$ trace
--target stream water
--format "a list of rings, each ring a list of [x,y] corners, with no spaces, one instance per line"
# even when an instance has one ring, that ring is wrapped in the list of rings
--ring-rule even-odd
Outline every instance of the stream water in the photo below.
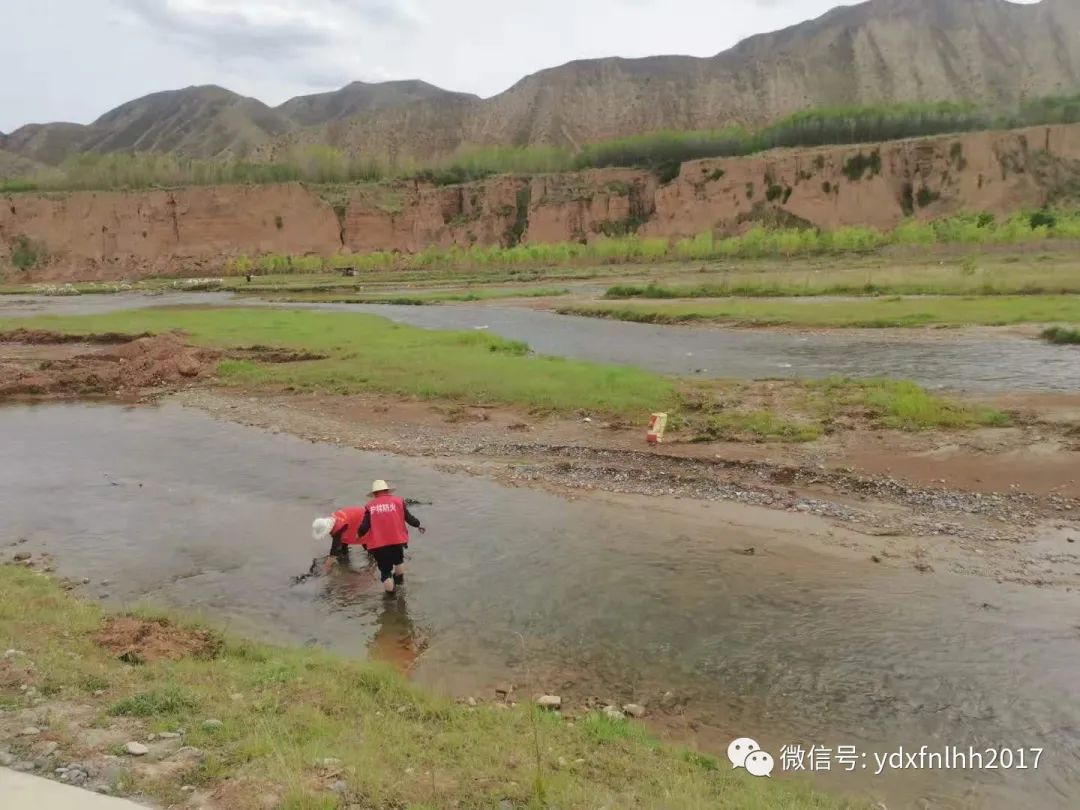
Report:
[[[723,378],[820,378],[835,374],[858,377],[886,376],[913,379],[929,387],[979,391],[1080,391],[1080,359],[1075,347],[1054,345],[1010,336],[998,338],[946,332],[933,336],[842,330],[827,332],[650,325],[568,316],[523,308],[480,305],[407,306],[331,304],[288,304],[292,308],[368,312],[423,328],[465,330],[484,328],[505,337],[527,342],[535,352],[642,367],[662,373]],[[0,318],[45,314],[89,314],[137,307],[187,304],[220,305],[268,305],[224,293],[172,293],[154,296],[126,294],[65,297],[0,296]]]
[[[115,405],[67,404],[0,408],[0,544],[28,537],[26,548],[54,553],[60,575],[91,578],[88,595],[124,605],[144,600],[196,609],[252,635],[293,643],[324,645],[350,655],[374,654],[408,666],[425,685],[458,692],[530,672],[537,691],[590,683],[615,700],[650,699],[671,689],[723,739],[752,735],[778,759],[782,745],[856,746],[863,753],[948,745],[1045,749],[1037,770],[897,771],[874,776],[875,767],[817,775],[829,787],[883,798],[889,807],[1074,808],[1080,793],[1080,643],[1075,594],[1005,585],[978,578],[889,571],[806,542],[801,516],[753,511],[732,518],[731,506],[645,499],[572,500],[436,470],[427,461],[340,449],[224,422],[175,406],[127,408]],[[294,586],[289,583],[320,551],[309,538],[310,521],[335,506],[357,501],[373,477],[397,482],[403,495],[427,503],[415,509],[430,531],[413,542],[405,594],[387,601],[369,573],[341,571]],[[732,552],[755,545],[753,557]]]

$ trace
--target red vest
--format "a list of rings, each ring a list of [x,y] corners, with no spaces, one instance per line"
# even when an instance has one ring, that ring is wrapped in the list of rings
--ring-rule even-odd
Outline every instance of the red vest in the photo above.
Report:
[[[362,522],[366,511],[364,507],[353,506],[344,508],[333,513],[335,523],[331,533],[335,535],[344,528],[344,533],[341,537],[342,543],[349,545],[359,544],[361,542],[357,537],[357,533]]]
[[[409,535],[405,520],[405,504],[403,499],[390,495],[373,498],[365,507],[370,519],[370,530],[362,539],[368,550],[397,545],[403,545],[409,543]]]

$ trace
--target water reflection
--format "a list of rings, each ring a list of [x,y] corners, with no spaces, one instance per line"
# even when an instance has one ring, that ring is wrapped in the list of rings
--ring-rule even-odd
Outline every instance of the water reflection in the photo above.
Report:
[[[374,559],[354,548],[349,563],[334,565],[326,576],[322,596],[336,611],[353,612],[368,619],[374,616],[374,629],[367,646],[368,656],[389,664],[403,674],[408,674],[427,645],[408,609],[408,585],[402,586],[394,595],[386,595],[378,578]]]

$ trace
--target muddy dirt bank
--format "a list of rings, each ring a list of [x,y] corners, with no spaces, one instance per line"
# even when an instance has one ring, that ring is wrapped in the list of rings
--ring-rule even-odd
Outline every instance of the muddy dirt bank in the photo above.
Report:
[[[131,339],[121,335],[59,335],[52,333],[17,330],[0,335],[0,398],[38,395],[65,396],[82,396],[136,394],[151,389],[158,391],[169,390],[210,376],[216,368],[219,352],[189,346],[182,334],[168,334]],[[4,352],[5,344],[43,346],[51,348],[44,359],[31,353]]]

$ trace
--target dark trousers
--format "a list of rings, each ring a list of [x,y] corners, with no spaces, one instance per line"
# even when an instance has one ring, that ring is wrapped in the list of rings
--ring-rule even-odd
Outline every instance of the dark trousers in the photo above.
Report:
[[[347,561],[349,559],[350,551],[350,546],[344,543],[338,538],[332,538],[332,544],[329,554],[343,561]]]
[[[404,545],[392,545],[368,551],[375,560],[378,566],[379,570],[380,581],[385,581],[393,577],[394,566],[404,564]]]

